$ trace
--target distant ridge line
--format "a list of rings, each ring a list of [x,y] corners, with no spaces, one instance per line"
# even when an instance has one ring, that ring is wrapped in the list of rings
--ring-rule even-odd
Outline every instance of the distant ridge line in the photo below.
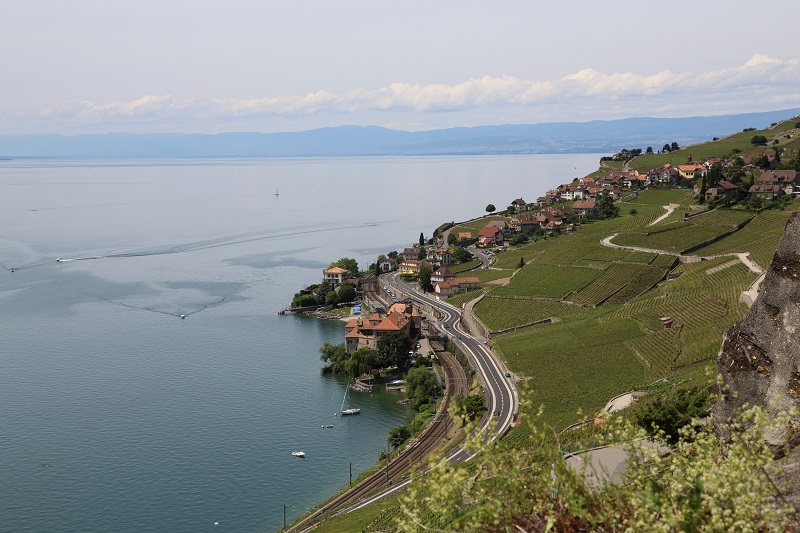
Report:
[[[551,154],[566,153],[611,153],[625,147],[640,148],[651,146],[656,149],[666,143],[677,142],[681,145],[694,144],[749,127],[760,129],[800,114],[800,108],[775,111],[717,116],[673,118],[631,118],[602,121],[496,125],[452,128],[411,132],[372,126],[348,126],[326,127],[307,131],[278,133],[232,132],[212,134],[162,133],[111,133],[72,135],[46,134],[0,135],[0,160],[20,158],[108,159],[115,158],[217,158],[280,157],[383,156]]]

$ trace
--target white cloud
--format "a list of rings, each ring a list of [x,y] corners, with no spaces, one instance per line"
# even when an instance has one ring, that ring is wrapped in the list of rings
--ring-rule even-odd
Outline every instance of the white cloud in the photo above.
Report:
[[[666,70],[650,74],[627,72],[606,73],[587,68],[554,80],[521,80],[512,76],[486,76],[470,79],[454,85],[394,83],[374,90],[359,88],[339,94],[323,89],[299,96],[270,96],[246,99],[197,98],[181,99],[168,95],[147,95],[132,101],[90,102],[53,102],[27,109],[0,110],[6,133],[44,131],[82,132],[127,129],[131,131],[193,131],[229,131],[233,128],[273,132],[276,124],[285,129],[305,129],[334,124],[376,124],[408,129],[498,123],[498,118],[513,117],[513,123],[621,118],[628,116],[678,116],[757,111],[780,107],[800,106],[797,82],[800,77],[800,59],[784,60],[756,54],[742,65],[703,72],[674,72]]]

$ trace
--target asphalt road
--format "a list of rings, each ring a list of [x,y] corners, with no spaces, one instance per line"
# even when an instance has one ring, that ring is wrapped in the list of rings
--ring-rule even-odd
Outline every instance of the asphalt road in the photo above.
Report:
[[[512,424],[518,405],[518,398],[511,377],[506,376],[507,371],[482,338],[474,337],[460,328],[461,310],[420,291],[413,285],[402,282],[396,273],[384,278],[401,301],[404,297],[438,311],[440,318],[434,322],[442,332],[453,340],[458,348],[469,358],[471,365],[479,374],[486,395],[489,414],[498,413],[498,416],[489,416],[483,425],[489,425],[493,419],[495,424],[488,438],[493,440],[504,433]],[[451,457],[458,461],[468,459],[466,452],[461,450]]]

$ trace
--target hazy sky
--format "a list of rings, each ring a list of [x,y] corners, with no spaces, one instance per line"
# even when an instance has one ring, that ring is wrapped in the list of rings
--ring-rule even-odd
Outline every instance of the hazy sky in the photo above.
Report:
[[[748,1],[585,1],[355,0],[93,0],[3,0],[0,21],[0,134],[35,133],[151,132],[294,131],[344,124],[376,125],[409,130],[490,124],[578,121],[644,116],[668,117],[723,114],[800,107],[800,47],[797,34],[800,6],[798,0]]]

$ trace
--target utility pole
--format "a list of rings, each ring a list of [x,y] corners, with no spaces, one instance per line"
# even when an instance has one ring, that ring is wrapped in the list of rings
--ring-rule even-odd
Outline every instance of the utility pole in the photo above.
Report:
[[[352,462],[349,463],[350,467],[350,479],[349,486],[352,487]]]

